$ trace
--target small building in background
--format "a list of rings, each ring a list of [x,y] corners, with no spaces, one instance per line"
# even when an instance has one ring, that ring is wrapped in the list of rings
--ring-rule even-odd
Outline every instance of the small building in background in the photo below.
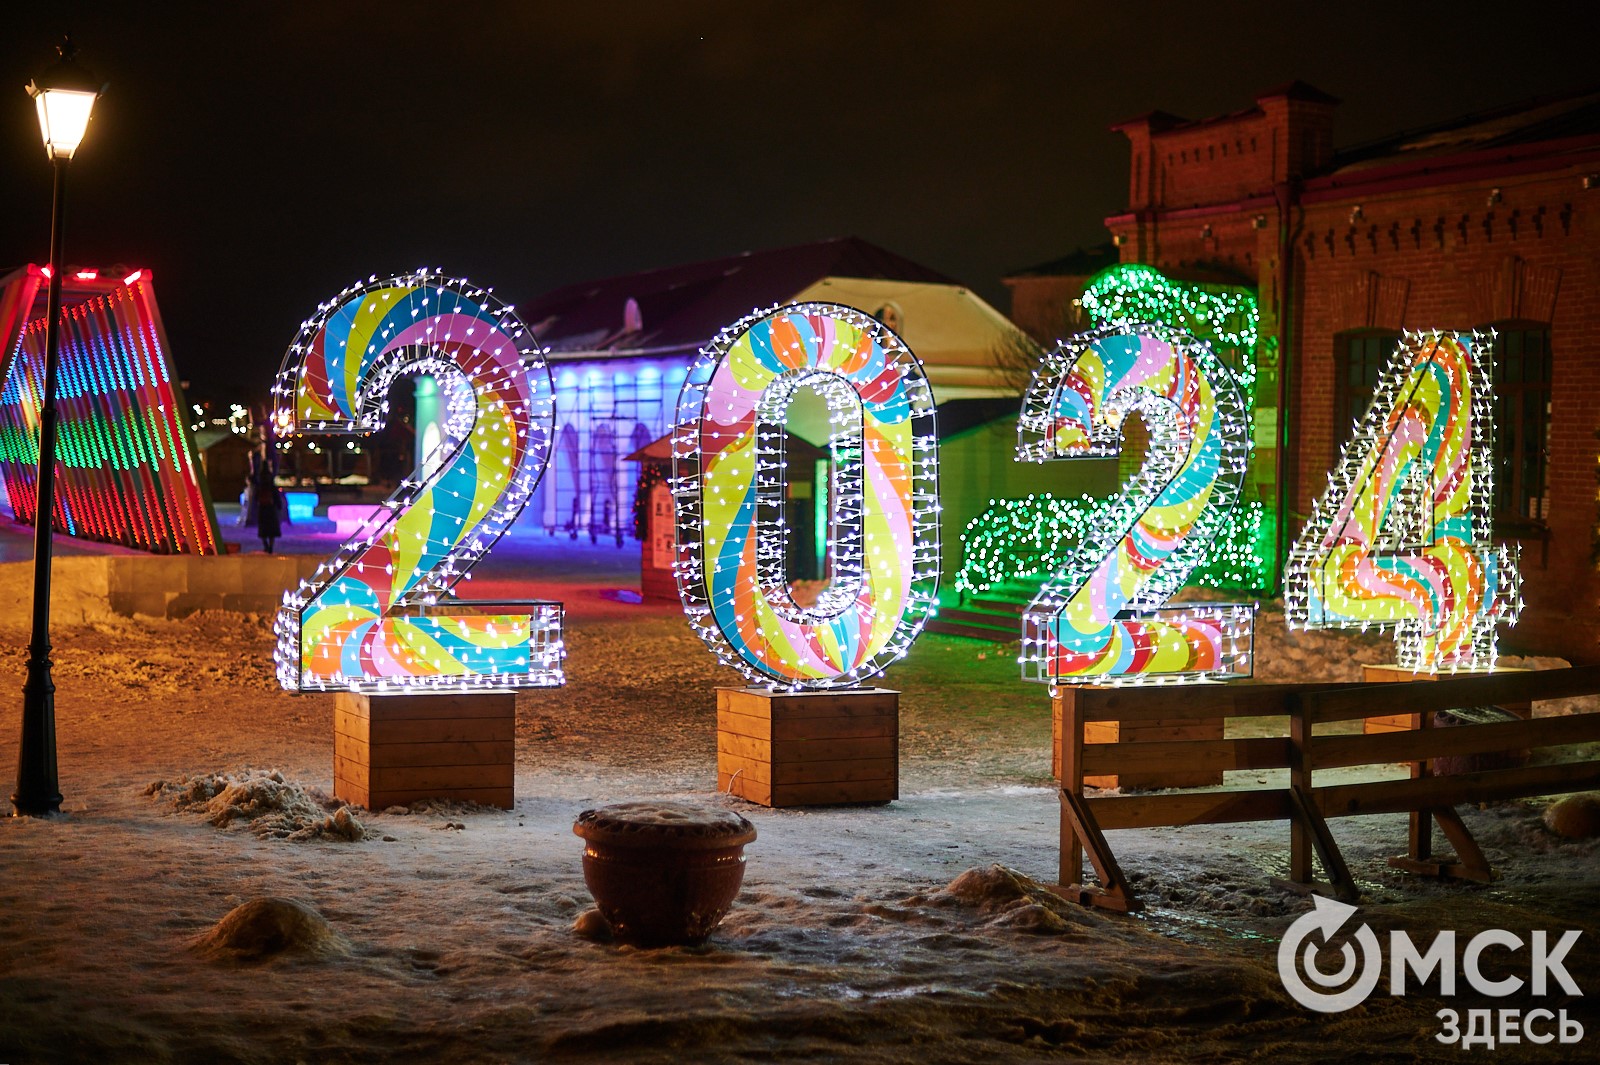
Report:
[[[552,463],[522,520],[550,532],[589,536],[593,540],[634,534],[633,511],[638,476],[628,458],[669,433],[677,398],[692,358],[721,331],[754,311],[792,302],[823,301],[849,305],[879,318],[907,343],[924,365],[937,402],[1019,396],[1032,367],[1014,356],[1028,341],[1001,313],[953,279],[861,240],[845,238],[569,285],[518,306],[519,314],[546,348],[556,387],[557,430]],[[816,436],[792,425],[799,436]]]

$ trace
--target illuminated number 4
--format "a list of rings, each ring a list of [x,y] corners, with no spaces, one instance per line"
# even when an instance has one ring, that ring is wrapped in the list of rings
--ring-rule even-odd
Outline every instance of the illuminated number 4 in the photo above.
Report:
[[[1495,660],[1495,625],[1514,621],[1521,607],[1515,553],[1489,540],[1492,475],[1493,410],[1490,365],[1491,335],[1444,332],[1406,334],[1392,357],[1365,416],[1289,557],[1284,580],[1288,622],[1310,628],[1395,626],[1398,664],[1419,672],[1491,668]]]

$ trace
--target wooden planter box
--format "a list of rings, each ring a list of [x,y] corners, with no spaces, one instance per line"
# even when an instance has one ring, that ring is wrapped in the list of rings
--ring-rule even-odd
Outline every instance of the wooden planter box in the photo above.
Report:
[[[760,689],[718,688],[718,789],[764,806],[778,807],[854,803],[884,803],[898,798],[898,692],[880,689],[865,689],[834,693],[775,693]]]
[[[1419,681],[1436,681],[1442,677],[1488,676],[1489,671],[1463,671],[1452,674],[1439,674],[1415,673],[1397,665],[1365,665],[1363,669],[1364,681],[1369,684],[1400,683]],[[1363,734],[1372,734],[1410,730],[1417,727],[1410,712],[1369,717],[1363,721]],[[1526,720],[1532,717],[1532,702],[1510,704],[1501,704],[1507,710]],[[1493,673],[1525,672],[1523,669],[1495,669]]]
[[[336,695],[335,717],[334,795],[373,811],[429,798],[468,801],[509,809],[514,801],[515,695],[509,691],[378,695],[342,692]]]
[[[1114,721],[1085,721],[1083,727],[1083,743],[1087,745],[1126,742],[1220,740],[1224,738],[1224,719],[1220,718],[1182,718],[1184,694],[1182,687],[1170,686],[1162,689],[1138,689],[1138,695],[1146,700],[1166,698],[1173,702],[1172,717],[1134,723]],[[1198,767],[1190,760],[1176,756],[1153,766],[1146,772],[1083,776],[1083,785],[1099,788],[1159,789],[1220,786],[1223,782],[1223,769]],[[1052,773],[1058,781],[1061,777],[1062,703],[1064,699],[1097,698],[1099,692],[1118,692],[1114,688],[1063,686],[1052,701]]]

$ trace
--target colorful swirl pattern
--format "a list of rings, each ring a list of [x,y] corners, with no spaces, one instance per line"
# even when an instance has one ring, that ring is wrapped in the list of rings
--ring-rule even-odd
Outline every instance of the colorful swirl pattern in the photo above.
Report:
[[[1396,626],[1399,664],[1420,672],[1493,668],[1496,624],[1514,621],[1520,609],[1520,581],[1513,553],[1489,541],[1493,415],[1488,336],[1434,331],[1406,335],[1394,355],[1359,431],[1346,446],[1339,468],[1291,554],[1286,575],[1287,619],[1309,627]]]
[[[699,354],[680,397],[674,445],[678,502],[679,588],[692,625],[712,649],[756,683],[814,689],[850,686],[875,675],[906,651],[935,605],[938,573],[937,457],[932,394],[918,361],[890,330],[857,310],[830,304],[801,304],[751,316],[727,330]],[[830,559],[832,583],[812,609],[796,606],[783,570],[785,485],[782,443],[788,402],[801,386],[814,387],[827,398],[833,418]]]
[[[1248,415],[1234,377],[1207,346],[1163,325],[1114,325],[1076,336],[1048,355],[1025,395],[1017,458],[1036,461],[1114,455],[1120,450],[1123,420],[1137,410],[1145,421],[1151,442],[1143,464],[1106,515],[1038,593],[1023,618],[1023,677],[1043,682],[1125,683],[1156,678],[1197,679],[1250,675],[1254,606],[1226,604],[1163,605],[1182,585],[1240,498],[1250,446]]]
[[[529,499],[548,461],[553,421],[552,384],[541,354],[514,313],[484,290],[424,272],[354,286],[303,326],[275,386],[280,430],[286,435],[372,432],[382,426],[389,386],[403,373],[428,373],[439,379],[450,410],[438,466],[430,475],[413,474],[385,504],[385,510],[286,601],[278,616],[278,676],[289,689],[343,688],[362,691],[545,686],[561,684],[560,603],[465,603],[449,597],[450,589],[491,547]]]

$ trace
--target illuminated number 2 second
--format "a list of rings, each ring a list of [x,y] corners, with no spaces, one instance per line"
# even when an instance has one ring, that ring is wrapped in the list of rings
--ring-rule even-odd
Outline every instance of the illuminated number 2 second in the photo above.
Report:
[[[1149,447],[1141,467],[1079,545],[1042,587],[1023,617],[1022,662],[1024,679],[1053,683],[1120,683],[1248,676],[1252,666],[1253,605],[1166,604],[1199,562],[1241,496],[1250,446],[1248,418],[1237,382],[1208,346],[1162,325],[1112,325],[1074,337],[1046,356],[1023,399],[1017,459],[1035,461],[1117,455],[1125,416],[1139,411],[1149,431]]]

